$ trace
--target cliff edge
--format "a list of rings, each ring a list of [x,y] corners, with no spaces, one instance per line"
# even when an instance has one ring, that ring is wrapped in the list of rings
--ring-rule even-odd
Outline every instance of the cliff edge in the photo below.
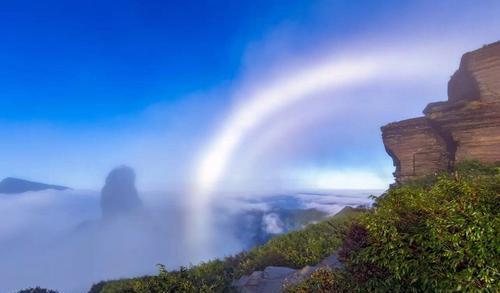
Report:
[[[382,127],[382,136],[386,150],[391,157],[396,168],[394,175],[397,183],[401,183],[438,172],[452,169],[455,163],[465,160],[476,160],[486,163],[494,163],[500,161],[500,41],[463,55],[459,68],[452,76],[448,84],[448,101],[431,103],[423,111],[425,116],[392,123]]]

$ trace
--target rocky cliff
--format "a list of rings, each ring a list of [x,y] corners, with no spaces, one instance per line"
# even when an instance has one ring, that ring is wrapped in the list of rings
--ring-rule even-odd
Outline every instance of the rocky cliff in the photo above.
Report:
[[[500,42],[496,42],[475,51],[469,52],[463,55],[459,68],[453,75],[448,84],[448,100],[444,102],[431,103],[424,110],[425,117],[416,118],[388,124],[382,128],[382,135],[387,152],[392,157],[396,170],[394,174],[398,183],[403,182],[440,171],[452,169],[454,164],[467,159],[478,160],[485,163],[492,163],[500,161]]]

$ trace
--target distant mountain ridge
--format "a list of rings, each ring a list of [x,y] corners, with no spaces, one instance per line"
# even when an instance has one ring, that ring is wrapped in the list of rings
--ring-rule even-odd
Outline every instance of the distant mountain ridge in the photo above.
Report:
[[[22,193],[30,191],[38,191],[51,189],[56,190],[66,190],[70,189],[69,187],[40,183],[17,178],[10,177],[3,179],[0,183],[0,194],[15,194]]]

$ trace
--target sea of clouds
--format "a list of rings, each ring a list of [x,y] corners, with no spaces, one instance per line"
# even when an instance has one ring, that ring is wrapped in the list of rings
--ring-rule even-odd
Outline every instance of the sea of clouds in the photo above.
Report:
[[[369,194],[380,194],[380,191],[334,191],[327,193],[298,193],[250,196],[235,198],[220,197],[213,205],[216,210],[213,228],[210,232],[215,242],[217,250],[212,250],[201,258],[194,257],[187,249],[184,234],[187,208],[177,196],[159,192],[140,194],[147,210],[142,217],[123,218],[112,222],[101,221],[100,192],[80,190],[56,191],[48,190],[14,195],[0,195],[0,213],[2,217],[0,224],[0,292],[14,292],[24,288],[38,286],[50,288],[65,292],[86,292],[93,283],[103,280],[138,276],[157,273],[157,264],[161,263],[172,269],[211,258],[230,255],[264,242],[272,236],[303,227],[306,223],[290,223],[290,215],[302,210],[316,209],[326,216],[334,214],[347,205],[354,206],[370,204]]]

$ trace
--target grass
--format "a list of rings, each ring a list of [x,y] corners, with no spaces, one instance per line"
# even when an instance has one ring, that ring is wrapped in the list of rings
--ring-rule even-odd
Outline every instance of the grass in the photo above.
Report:
[[[278,236],[270,240],[266,244],[224,259],[218,259],[187,268],[182,268],[176,271],[168,271],[161,265],[159,275],[129,279],[100,282],[92,287],[89,293],[142,292],[233,292],[231,284],[233,280],[257,270],[261,270],[268,266],[286,266],[294,268],[300,268],[306,265],[312,265],[316,264],[326,257],[334,253],[341,245],[351,223],[364,213],[363,209],[346,208],[338,214],[326,220],[316,224],[312,224],[301,230]]]

